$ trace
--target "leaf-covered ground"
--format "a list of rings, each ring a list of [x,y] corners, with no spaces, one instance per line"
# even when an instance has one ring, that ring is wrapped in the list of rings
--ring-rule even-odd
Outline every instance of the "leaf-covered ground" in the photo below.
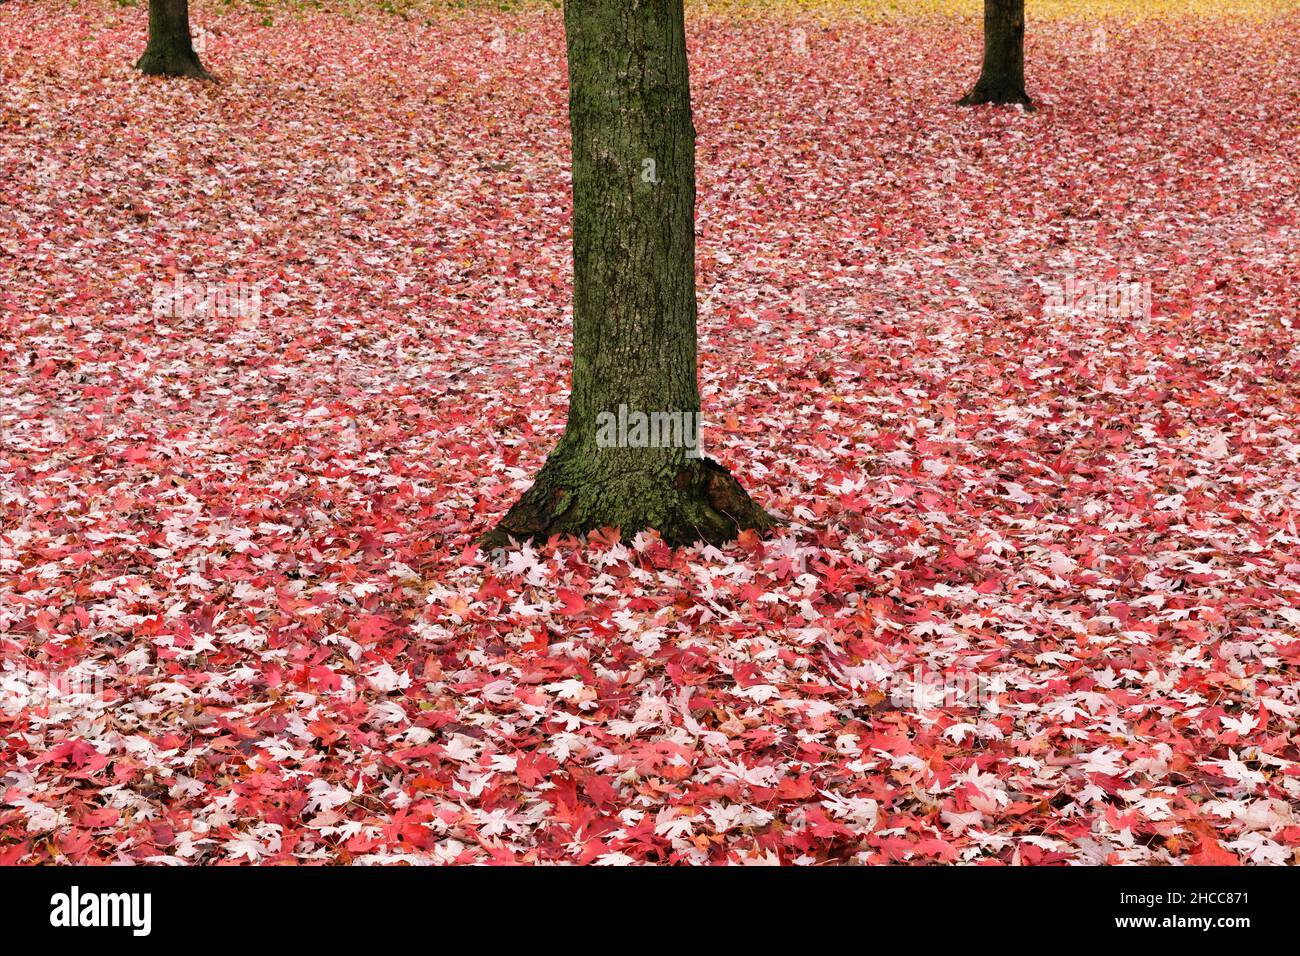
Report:
[[[0,10],[0,862],[1291,863],[1300,844],[1300,531],[1299,245],[1300,18],[1031,22],[1027,74],[1039,111],[955,108],[979,63],[979,24],[971,18],[890,18],[874,23],[696,16],[689,25],[700,149],[699,276],[707,448],[789,525],[771,540],[671,552],[654,539],[517,549],[495,562],[467,546],[526,486],[564,423],[568,353],[567,138],[562,26],[554,11],[404,21],[195,8],[214,85],[144,79],[129,69],[145,35],[143,9],[19,0]],[[1151,283],[1150,317],[1047,309],[1047,290],[1066,279]],[[260,314],[157,313],[156,288],[257,287]]]

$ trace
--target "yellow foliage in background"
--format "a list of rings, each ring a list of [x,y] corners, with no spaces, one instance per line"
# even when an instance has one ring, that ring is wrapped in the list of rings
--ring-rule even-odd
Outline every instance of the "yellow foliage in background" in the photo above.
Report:
[[[1226,16],[1260,18],[1300,12],[1300,0],[1026,0],[1026,20],[1068,18],[1077,19],[1173,17],[1193,15]],[[783,14],[828,17],[903,18],[911,16],[958,16],[977,17],[982,14],[984,0],[686,0],[688,9],[745,16]]]
[[[684,0],[688,12],[738,18],[761,17],[795,17],[831,20],[854,19],[898,19],[949,16],[980,18],[984,0]],[[269,14],[332,11],[353,18],[392,15],[406,20],[460,15],[498,14],[539,9],[559,10],[562,0],[190,0],[193,7],[218,11],[247,5]],[[1193,16],[1229,16],[1253,19],[1300,13],[1300,0],[1026,0],[1026,20],[1064,18],[1090,20],[1114,17],[1136,19]],[[148,0],[97,0],[121,6],[144,6]]]

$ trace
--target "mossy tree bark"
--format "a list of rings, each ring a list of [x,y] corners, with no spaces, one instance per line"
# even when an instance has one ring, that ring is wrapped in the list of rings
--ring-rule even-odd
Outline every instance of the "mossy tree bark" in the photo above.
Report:
[[[211,76],[202,65],[192,45],[189,20],[188,0],[149,0],[149,35],[146,49],[136,64],[136,68],[149,75],[187,77],[211,80]]]
[[[981,73],[975,87],[960,101],[959,105],[974,105],[986,103],[1005,104],[1020,104],[1031,110],[1034,106],[1024,87],[1024,0],[984,0],[984,55]]]
[[[775,521],[754,503],[725,468],[686,447],[622,447],[597,440],[602,413],[617,414],[620,404],[633,412],[679,415],[680,420],[698,422],[700,399],[697,380],[696,301],[694,262],[695,138],[691,109],[682,0],[567,0],[564,11],[569,72],[572,151],[574,305],[571,395],[566,430],[529,489],[494,530],[479,540],[484,547],[504,544],[508,536],[521,539],[618,527],[625,537],[652,527],[673,547],[701,540],[720,544],[745,529],[767,531]]]

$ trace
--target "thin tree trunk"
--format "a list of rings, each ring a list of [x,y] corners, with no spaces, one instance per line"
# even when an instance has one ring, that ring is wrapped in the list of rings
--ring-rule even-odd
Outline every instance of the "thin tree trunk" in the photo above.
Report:
[[[146,49],[135,66],[145,74],[196,78],[208,80],[213,79],[202,65],[192,45],[189,21],[188,0],[149,0],[149,36]]]
[[[611,435],[610,423],[623,414],[672,415],[687,428],[698,421],[700,401],[697,379],[694,251],[695,137],[691,111],[682,0],[567,0],[565,7],[572,145],[574,304],[571,395],[566,430],[530,488],[481,544],[503,544],[507,536],[527,539],[617,526],[626,537],[652,527],[672,546],[703,540],[719,544],[745,529],[768,530],[774,523],[724,468],[690,448],[698,432],[666,447],[636,447],[637,435]]]
[[[980,76],[974,88],[960,101],[960,105],[973,105],[985,103],[1008,104],[1022,104],[1028,109],[1033,109],[1033,102],[1024,90],[1024,64],[1023,49],[1025,22],[1024,17],[1024,0],[985,0],[984,13],[984,57]]]

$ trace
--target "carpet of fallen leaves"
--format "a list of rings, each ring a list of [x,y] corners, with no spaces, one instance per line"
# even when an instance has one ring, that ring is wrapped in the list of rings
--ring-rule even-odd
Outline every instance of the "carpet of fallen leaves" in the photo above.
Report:
[[[0,11],[0,862],[1291,863],[1300,844],[1300,402],[1297,372],[1300,19],[1033,23],[1027,61],[1039,111],[955,108],[979,61],[979,24],[968,18],[893,19],[864,25],[698,16],[689,23],[700,150],[699,273],[706,444],[787,526],[771,540],[671,551],[650,535],[477,554],[468,545],[524,488],[563,426],[570,286],[563,35],[554,11],[421,22],[196,9],[205,60],[221,85],[146,80],[129,69],[144,37],[144,9],[20,0]],[[1046,309],[1047,289],[1066,279],[1150,283],[1150,316]],[[155,308],[166,285],[256,287],[261,311]]]

